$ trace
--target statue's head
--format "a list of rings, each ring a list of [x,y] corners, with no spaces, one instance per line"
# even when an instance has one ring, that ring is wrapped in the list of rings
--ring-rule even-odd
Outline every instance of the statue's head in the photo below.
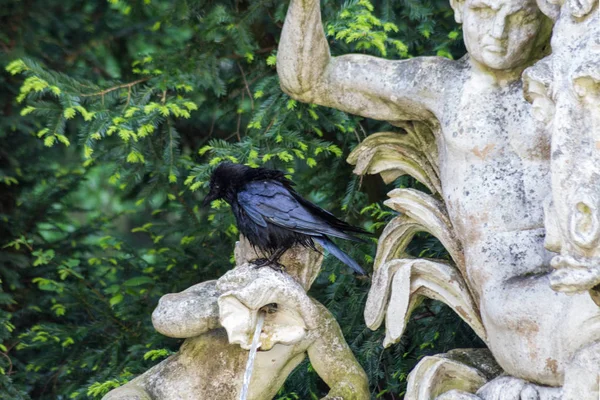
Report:
[[[306,293],[319,273],[323,258],[323,253],[299,246],[293,247],[282,256],[280,261],[285,267],[285,272],[277,272],[268,267],[256,268],[250,261],[262,257],[245,237],[241,236],[235,250],[236,268],[223,275],[217,282],[217,290],[223,294],[218,298],[220,322],[227,332],[229,342],[237,344],[246,349],[250,348],[259,314],[265,311],[266,315],[260,338],[260,351],[267,351],[277,344],[292,345],[305,339],[308,331],[316,328],[315,316],[319,313],[316,307]]]
[[[300,342],[306,338],[309,331],[315,329],[318,325],[317,321],[319,313],[318,309],[306,293],[304,287],[292,276],[272,269],[268,267],[257,268],[252,264],[246,263],[228,272],[217,281],[217,290],[222,293],[218,299],[220,325],[226,329],[230,344],[239,344],[243,349],[250,349],[260,314],[264,313],[265,317],[260,336],[260,351],[268,351],[278,344],[290,346]]]
[[[463,24],[463,36],[468,52],[473,59],[484,66],[496,70],[510,70],[529,65],[533,61],[539,58],[545,50],[551,33],[552,21],[542,13],[534,0],[451,0],[451,5],[454,10],[456,21]]]

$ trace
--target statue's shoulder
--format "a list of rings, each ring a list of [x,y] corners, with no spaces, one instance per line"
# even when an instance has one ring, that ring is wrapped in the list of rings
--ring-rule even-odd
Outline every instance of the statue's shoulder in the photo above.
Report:
[[[311,302],[312,302],[316,309],[318,314],[317,319],[318,317],[318,326],[316,331],[320,331],[324,329],[329,329],[332,324],[339,329],[339,325],[335,317],[328,308],[317,300],[309,296]]]
[[[429,65],[438,67],[442,68],[453,69],[462,69],[468,67],[468,55],[466,55],[461,58],[457,60],[451,59],[446,57],[438,56],[420,56],[408,59],[418,61],[422,65]]]
[[[437,56],[421,56],[399,62],[405,63],[409,71],[405,71],[411,75],[418,76],[421,81],[425,82],[429,85],[444,85],[449,83],[453,83],[468,75],[471,67],[468,61],[468,55],[458,60],[453,60],[445,57]]]
[[[422,57],[422,58],[430,60],[431,63],[435,63],[436,67],[441,70],[443,74],[454,76],[459,76],[464,74],[468,74],[471,69],[471,65],[469,62],[469,56],[467,53],[466,55],[457,60],[450,59],[446,57],[437,56],[429,57]]]

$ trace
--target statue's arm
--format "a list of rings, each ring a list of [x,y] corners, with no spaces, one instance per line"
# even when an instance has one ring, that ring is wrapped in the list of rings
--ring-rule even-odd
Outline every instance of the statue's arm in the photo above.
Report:
[[[314,301],[319,310],[319,327],[311,333],[315,339],[307,351],[311,364],[319,375],[326,383],[331,388],[326,399],[341,398],[345,400],[366,400],[370,399],[367,376],[350,349],[344,338],[340,328],[335,319],[323,305]]]
[[[322,25],[319,0],[292,0],[284,24],[277,56],[277,69],[280,79],[282,90],[294,98],[303,102],[314,103],[343,110],[347,112],[371,118],[393,122],[399,120],[428,119],[440,110],[443,91],[440,86],[448,83],[446,75],[453,69],[455,62],[439,57],[420,57],[408,60],[392,61],[370,56],[354,54],[337,57],[331,57]]]
[[[216,288],[216,280],[199,283],[179,293],[167,294],[161,297],[157,306],[152,315],[152,321],[156,330],[162,334],[170,337],[179,338],[186,338],[196,336],[213,329],[220,327],[219,320],[219,311],[217,300],[220,294]]]

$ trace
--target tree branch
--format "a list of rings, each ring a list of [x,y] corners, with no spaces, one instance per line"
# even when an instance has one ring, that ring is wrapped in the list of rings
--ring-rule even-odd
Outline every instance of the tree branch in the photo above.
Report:
[[[88,94],[80,94],[81,97],[104,96],[106,94],[119,89],[125,88],[129,88],[129,89],[133,86],[140,83],[148,81],[151,78],[149,77],[145,78],[144,78],[128,83],[119,85],[103,90],[99,92]]]

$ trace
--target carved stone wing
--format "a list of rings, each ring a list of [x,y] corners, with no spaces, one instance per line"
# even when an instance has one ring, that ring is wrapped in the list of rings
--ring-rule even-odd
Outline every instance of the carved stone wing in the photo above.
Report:
[[[364,314],[366,323],[371,329],[377,329],[383,321],[384,317],[386,322],[386,336],[383,343],[385,347],[397,342],[401,337],[412,312],[421,301],[425,297],[441,301],[451,307],[462,319],[466,321],[484,341],[486,337],[485,330],[481,322],[478,310],[466,285],[461,275],[452,265],[443,262],[424,259],[393,259],[383,265],[375,274],[370,292],[367,301]]]
[[[456,349],[447,353],[424,357],[409,374],[405,399],[410,400],[480,400],[483,398],[475,394],[488,382],[503,373],[502,369],[498,366],[489,350],[485,349]]]
[[[424,122],[407,122],[402,124],[405,133],[389,132],[383,132],[372,134],[359,145],[349,156],[347,162],[355,166],[354,173],[358,175],[371,174],[380,174],[386,183],[390,183],[401,175],[411,175],[424,184],[433,194],[441,192],[441,185],[439,177],[438,154],[435,138],[431,130]]]
[[[477,306],[465,281],[465,261],[461,243],[456,236],[444,204],[433,196],[414,189],[395,189],[389,193],[385,205],[401,213],[387,225],[380,238],[374,265],[374,275],[364,314],[367,325],[372,329],[377,329],[386,319],[386,337],[383,345],[388,346],[398,341],[403,333],[412,312],[425,296],[446,303],[466,321],[482,339],[486,341],[486,335]],[[399,176],[407,174],[411,175],[427,186],[433,194],[441,192],[435,137],[428,125],[418,122],[410,122],[403,125],[406,133],[382,132],[370,136],[353,151],[348,158],[349,163],[356,165],[355,172],[360,175],[380,173],[385,182],[391,182]],[[440,260],[415,259],[407,256],[406,249],[415,234],[421,231],[427,232],[438,238],[449,253],[455,264]]]
[[[443,203],[432,196],[413,189],[395,189],[388,193],[389,199],[384,202],[385,205],[401,213],[412,221],[405,219],[410,225],[415,225],[411,231],[413,234],[417,231],[424,231],[429,233],[438,238],[449,253],[459,270],[464,276],[465,272],[465,264],[462,246],[455,233]],[[383,262],[384,260],[379,258],[380,254],[388,254],[391,252],[380,243],[377,256],[376,261]],[[405,243],[405,240],[399,241],[397,236],[395,244]],[[397,247],[395,253],[398,254]],[[382,239],[386,233],[385,230]],[[397,229],[395,233],[399,233]]]

